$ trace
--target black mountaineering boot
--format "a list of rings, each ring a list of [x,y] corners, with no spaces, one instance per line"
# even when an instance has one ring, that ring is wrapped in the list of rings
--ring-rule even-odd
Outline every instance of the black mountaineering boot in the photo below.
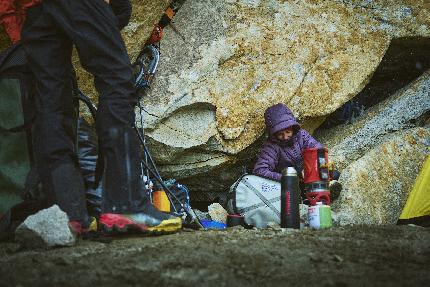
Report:
[[[65,163],[57,166],[51,173],[51,180],[53,193],[55,194],[55,201],[64,212],[68,215],[70,220],[85,221],[88,219],[88,214],[86,208],[85,189],[81,173],[77,166],[73,163]]]
[[[104,193],[102,205],[102,213],[99,219],[99,224],[104,232],[125,232],[130,230],[134,230],[146,233],[170,233],[178,231],[181,227],[182,222],[180,218],[161,212],[152,205],[148,192],[144,188],[141,176],[141,168],[140,163],[141,157],[137,135],[135,131],[130,127],[113,127],[109,129],[102,147],[102,152],[104,156],[104,162],[103,187]]]

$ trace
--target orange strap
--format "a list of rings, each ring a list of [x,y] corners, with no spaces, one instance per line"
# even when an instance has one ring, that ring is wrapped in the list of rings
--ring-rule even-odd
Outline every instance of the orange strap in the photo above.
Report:
[[[175,14],[174,10],[170,7],[166,9],[165,14],[171,19],[173,18]]]

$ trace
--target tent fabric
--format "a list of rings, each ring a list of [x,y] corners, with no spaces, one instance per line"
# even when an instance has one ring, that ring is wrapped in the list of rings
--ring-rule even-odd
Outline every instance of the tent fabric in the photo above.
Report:
[[[426,225],[430,226],[430,154],[424,163],[424,164],[412,190],[410,193],[399,219],[398,224],[407,224],[412,223],[422,225]]]

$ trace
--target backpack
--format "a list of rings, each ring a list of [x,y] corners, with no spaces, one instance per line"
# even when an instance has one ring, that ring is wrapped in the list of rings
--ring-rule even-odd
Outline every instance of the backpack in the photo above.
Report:
[[[33,76],[27,65],[28,59],[22,44],[19,42],[0,53],[0,217],[8,212],[13,206],[28,206],[30,201],[32,208],[26,208],[30,214],[38,209],[43,208],[46,195],[41,188],[39,176],[34,162],[32,141],[35,135],[32,126],[36,116],[35,99],[36,84]],[[95,172],[98,155],[97,138],[94,128],[79,116],[79,102],[83,102],[94,117],[95,109],[90,100],[79,91],[76,80],[72,70],[71,77],[71,85],[75,99],[76,131],[74,143],[76,143],[80,167],[87,187],[87,194],[93,192],[100,192],[92,189],[95,178]],[[99,204],[89,200],[92,196],[87,196],[88,204],[91,209],[97,209]],[[21,209],[22,215],[18,218],[25,218],[25,211]],[[98,195],[94,199],[99,200]],[[15,218],[12,213],[12,220]]]
[[[251,174],[244,174],[231,186],[227,198],[227,212],[230,214],[239,214],[243,216],[246,224],[260,228],[265,228],[269,222],[274,222],[280,225],[280,213],[281,191],[281,182]]]
[[[33,76],[26,66],[27,58],[24,49],[20,44],[16,44],[0,54],[0,164],[0,215],[5,212],[8,208],[21,201],[21,197],[27,175],[34,164],[32,146],[32,134],[31,125],[35,117],[34,100],[34,93],[35,89]]]
[[[163,181],[165,185],[169,190],[169,192],[166,191],[166,194],[169,199],[170,203],[171,211],[170,213],[176,216],[181,218],[184,226],[193,228],[193,222],[195,218],[198,218],[191,207],[190,202],[189,190],[185,185],[181,184],[175,179],[170,179]]]

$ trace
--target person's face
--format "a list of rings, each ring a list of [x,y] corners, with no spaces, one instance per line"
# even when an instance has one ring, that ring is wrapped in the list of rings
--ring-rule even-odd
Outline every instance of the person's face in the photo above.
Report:
[[[287,141],[292,137],[293,133],[293,132],[292,128],[286,128],[288,129],[284,129],[275,133],[275,136],[278,140],[283,141]]]

